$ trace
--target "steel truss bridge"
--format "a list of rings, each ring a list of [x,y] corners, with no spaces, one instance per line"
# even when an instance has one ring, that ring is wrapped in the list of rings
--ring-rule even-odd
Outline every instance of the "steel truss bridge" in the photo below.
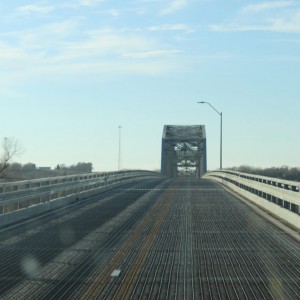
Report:
[[[162,174],[168,177],[174,177],[187,176],[200,178],[207,170],[206,145],[206,140],[205,125],[184,126],[166,125],[164,127],[162,141],[161,168]]]
[[[199,179],[205,165],[205,130],[199,138],[200,127],[195,127],[193,139],[180,139],[180,133],[190,132],[191,128],[172,128],[165,128],[165,145],[173,155],[165,158],[168,163],[165,176],[159,173],[140,170],[85,174],[7,183],[0,185],[0,299],[173,299],[184,300],[229,299],[282,299],[295,300],[300,299],[300,183],[224,170],[207,173]]]

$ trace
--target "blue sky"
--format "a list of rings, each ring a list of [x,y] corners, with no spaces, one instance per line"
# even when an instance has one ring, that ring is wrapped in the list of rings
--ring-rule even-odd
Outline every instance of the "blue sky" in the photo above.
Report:
[[[279,1],[215,0],[52,0],[20,1],[0,1],[0,103],[1,119],[0,138],[15,137],[21,142],[25,149],[24,155],[15,159],[22,163],[33,162],[40,166],[55,166],[59,163],[70,165],[79,162],[92,162],[96,171],[113,170],[118,169],[118,126],[122,125],[122,167],[133,169],[160,169],[161,140],[163,125],[205,125],[207,134],[208,168],[214,169],[219,167],[219,115],[207,105],[196,104],[197,101],[209,101],[215,108],[223,113],[223,167],[231,167],[245,164],[258,167],[283,166],[300,167],[300,129],[300,2],[296,0]]]

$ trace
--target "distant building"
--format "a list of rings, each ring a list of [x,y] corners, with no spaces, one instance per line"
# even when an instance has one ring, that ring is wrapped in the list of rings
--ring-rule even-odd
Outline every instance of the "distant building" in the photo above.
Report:
[[[35,171],[36,169],[36,165],[33,163],[26,163],[28,164],[24,164],[22,167],[22,171]]]
[[[51,171],[51,167],[39,167],[39,170],[42,171]]]

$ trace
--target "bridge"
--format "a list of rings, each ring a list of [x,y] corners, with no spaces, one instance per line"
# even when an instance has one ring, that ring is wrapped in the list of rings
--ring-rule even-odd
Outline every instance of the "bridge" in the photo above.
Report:
[[[300,299],[300,253],[299,249],[300,215],[300,183],[278,179],[224,170],[204,172],[206,165],[205,128],[196,127],[191,128],[165,127],[162,142],[162,162],[167,166],[163,174],[141,170],[95,173],[31,180],[0,184],[0,299]],[[191,139],[184,138],[180,133],[189,131],[194,133]]]
[[[161,170],[162,174],[168,177],[189,176],[195,176],[199,178],[206,173],[207,169],[206,146],[206,140],[205,125],[187,126],[165,125],[164,127],[162,141]]]

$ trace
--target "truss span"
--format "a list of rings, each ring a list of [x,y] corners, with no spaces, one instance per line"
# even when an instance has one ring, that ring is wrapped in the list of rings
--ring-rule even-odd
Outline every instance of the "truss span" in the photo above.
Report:
[[[206,134],[204,125],[191,125],[187,126],[173,125],[165,125],[164,127],[162,141],[161,170],[162,174],[168,177],[179,177],[183,176],[190,177],[201,177],[207,170],[206,145]]]

